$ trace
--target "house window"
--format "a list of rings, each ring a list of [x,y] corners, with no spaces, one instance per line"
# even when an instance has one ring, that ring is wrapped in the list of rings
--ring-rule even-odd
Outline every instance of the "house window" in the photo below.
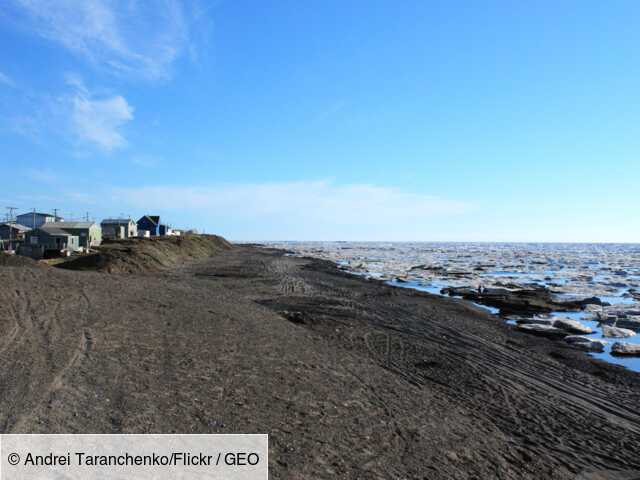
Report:
[[[39,243],[39,239],[38,236],[32,236],[30,239],[30,243],[33,245],[37,245]]]

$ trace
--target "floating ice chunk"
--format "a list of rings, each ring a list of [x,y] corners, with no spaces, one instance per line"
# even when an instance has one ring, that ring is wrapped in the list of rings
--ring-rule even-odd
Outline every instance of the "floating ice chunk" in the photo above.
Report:
[[[567,318],[554,318],[552,325],[555,327],[571,333],[588,334],[593,333],[593,330],[589,327],[576,320],[571,319]]]
[[[630,337],[636,335],[636,333],[634,330],[616,327],[604,325],[602,327],[603,335],[604,337],[617,338],[621,338]]]
[[[631,329],[635,331],[640,331],[640,317],[627,317],[625,318],[620,318],[615,322],[615,326],[627,329]]]
[[[516,329],[529,333],[536,334],[544,336],[559,337],[564,337],[568,334],[564,331],[551,325],[539,324],[518,324]]]
[[[640,344],[635,344],[623,342],[617,342],[613,344],[611,352],[613,355],[630,356],[640,356]]]
[[[576,348],[588,351],[603,352],[607,343],[607,342],[603,340],[593,339],[587,337],[576,335],[571,335],[564,338],[564,341]]]
[[[546,325],[553,326],[553,320],[548,318],[544,318],[534,317],[532,318],[521,318],[516,320],[516,322],[520,324],[539,325]]]

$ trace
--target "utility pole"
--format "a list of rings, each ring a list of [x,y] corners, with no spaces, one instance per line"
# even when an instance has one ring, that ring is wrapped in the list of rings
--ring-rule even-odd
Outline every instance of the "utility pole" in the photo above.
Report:
[[[6,208],[8,211],[8,222],[12,222],[14,217],[13,212],[17,210],[17,207],[6,207]]]
[[[54,215],[54,222],[57,222],[58,220],[58,209],[56,208],[53,209]]]
[[[12,241],[13,243],[12,234],[13,227],[12,224],[13,216],[13,212],[18,209],[15,207],[5,207],[8,211],[8,220],[7,224],[9,229],[9,244],[8,248],[9,250],[13,250]]]

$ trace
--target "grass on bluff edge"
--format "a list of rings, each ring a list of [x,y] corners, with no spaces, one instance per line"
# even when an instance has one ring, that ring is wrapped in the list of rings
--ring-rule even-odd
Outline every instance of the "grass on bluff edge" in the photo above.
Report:
[[[222,237],[214,235],[187,235],[176,237],[137,238],[126,240],[108,241],[96,248],[97,253],[72,258],[68,261],[54,265],[62,269],[100,271],[108,273],[134,273],[148,271],[156,271],[170,268],[190,259],[201,259],[213,256],[222,251],[233,248],[229,242]]]

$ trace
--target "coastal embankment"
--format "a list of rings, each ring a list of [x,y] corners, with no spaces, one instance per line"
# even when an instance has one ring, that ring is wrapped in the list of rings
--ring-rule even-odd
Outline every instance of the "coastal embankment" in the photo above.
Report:
[[[212,256],[222,251],[231,249],[231,244],[223,238],[215,235],[188,235],[182,236],[124,240],[107,242],[98,247],[96,253],[78,257],[69,261],[58,264],[59,268],[74,270],[99,271],[109,273],[138,273],[159,271],[178,266],[183,263]]]
[[[640,374],[587,357],[564,343],[528,335],[463,300],[444,298],[349,275],[327,261],[285,255],[283,251],[252,246],[232,246],[219,237],[134,242],[104,246],[96,257],[66,264],[64,268],[39,268],[32,265],[0,266],[0,431],[7,433],[269,433],[271,479],[359,478],[498,479],[601,479],[636,478],[640,471]]]

